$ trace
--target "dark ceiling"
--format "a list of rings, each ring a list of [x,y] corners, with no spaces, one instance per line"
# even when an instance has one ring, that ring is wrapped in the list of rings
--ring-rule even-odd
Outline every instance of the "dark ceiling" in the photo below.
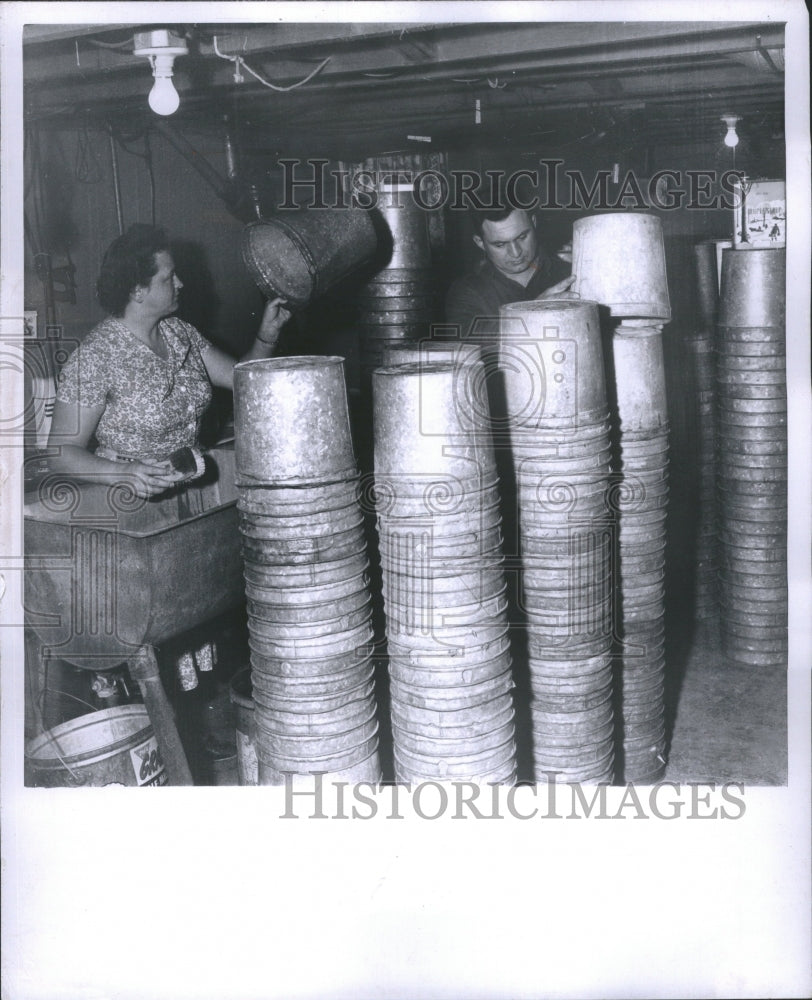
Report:
[[[783,142],[784,82],[784,27],[777,23],[619,22],[544,23],[539,21],[426,24],[318,23],[74,26],[27,26],[24,36],[24,98],[27,120],[57,127],[112,119],[138,130],[152,117],[146,102],[152,79],[146,58],[133,55],[133,34],[154,27],[171,28],[185,37],[190,52],[175,62],[175,81],[182,105],[172,120],[180,128],[220,127],[227,114],[267,144],[280,136],[291,155],[363,156],[391,149],[448,149],[467,145],[529,142],[553,147],[597,140],[611,130],[622,143],[718,142],[724,131],[719,115],[732,112],[742,117],[741,128]],[[328,60],[306,84],[285,93],[269,89],[243,69],[243,82],[234,82],[234,63],[217,55],[214,42],[222,55],[241,55],[250,69],[280,87],[293,85]]]

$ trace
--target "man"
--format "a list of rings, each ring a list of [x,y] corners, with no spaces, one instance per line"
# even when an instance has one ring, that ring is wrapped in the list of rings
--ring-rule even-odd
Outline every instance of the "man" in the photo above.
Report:
[[[484,252],[484,260],[475,271],[456,280],[449,289],[446,299],[446,324],[458,327],[456,337],[481,345],[486,371],[492,372],[496,366],[495,350],[498,343],[500,306],[510,302],[527,301],[539,298],[574,297],[568,290],[575,279],[570,273],[570,248],[566,246],[556,258],[549,256],[539,247],[534,217],[525,210],[509,208],[498,210],[481,210],[472,213],[475,232],[474,243]],[[505,554],[519,552],[515,471],[510,449],[500,431],[493,436],[499,477]],[[487,389],[491,413],[499,426],[504,413],[503,386],[499,380],[487,377]]]
[[[563,259],[549,257],[539,246],[534,217],[526,211],[509,207],[472,212],[475,231],[474,242],[484,253],[485,259],[476,271],[457,279],[449,289],[446,299],[446,323],[459,327],[459,336],[464,339],[471,337],[480,342],[495,343],[498,339],[500,305],[512,302],[555,297],[567,292],[574,279]]]

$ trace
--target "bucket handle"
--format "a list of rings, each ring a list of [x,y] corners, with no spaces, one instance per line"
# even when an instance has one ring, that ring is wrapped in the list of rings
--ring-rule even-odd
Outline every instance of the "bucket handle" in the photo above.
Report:
[[[319,291],[318,268],[315,259],[306,243],[303,241],[299,233],[291,226],[281,219],[275,217],[274,222],[281,228],[282,228],[300,253],[305,262],[310,275],[312,288],[311,297],[316,297]]]
[[[63,756],[61,750],[57,737],[50,731],[46,731],[45,735],[49,743],[53,745],[54,749],[59,760],[70,775],[74,785],[79,786],[84,785],[84,779],[75,773]]]
[[[62,755],[62,750],[58,738],[54,735],[52,730],[47,730],[42,734],[47,737],[48,742],[53,745],[57,756],[64,767],[69,773],[74,784],[80,786],[85,784],[84,779],[73,770]],[[76,696],[70,693],[53,688],[48,688],[47,690],[64,697],[70,698],[96,711],[96,707]],[[40,695],[40,715],[42,708],[42,704],[47,689],[43,689]]]

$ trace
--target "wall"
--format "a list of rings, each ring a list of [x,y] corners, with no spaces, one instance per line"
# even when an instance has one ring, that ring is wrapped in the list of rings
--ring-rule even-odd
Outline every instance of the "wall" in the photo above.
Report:
[[[124,225],[153,220],[153,191],[145,152],[150,149],[154,184],[154,219],[175,238],[178,270],[185,283],[180,312],[210,338],[238,356],[250,345],[264,302],[241,261],[239,245],[243,222],[234,217],[199,172],[159,134],[150,133],[149,148],[143,135],[128,136],[117,148]],[[85,129],[45,129],[28,137],[26,212],[36,228],[36,239],[52,250],[55,266],[71,260],[75,266],[76,303],[56,303],[65,337],[80,339],[103,316],[93,290],[103,251],[118,232],[109,137],[104,131]],[[525,148],[470,147],[448,151],[449,170],[538,169],[541,157],[563,159],[562,170],[579,170],[589,182],[597,170],[610,169],[614,161],[644,179],[656,170],[724,169],[733,165],[729,150],[717,143],[659,147],[571,144],[557,149],[529,139]],[[660,213],[666,237],[673,320],[666,329],[671,404],[677,451],[689,433],[689,417],[683,412],[686,398],[681,339],[696,324],[692,247],[698,240],[728,235],[732,226],[729,211],[682,210]],[[348,375],[353,384],[357,350],[350,289],[325,300],[287,328],[281,353],[339,353],[349,358]],[[464,212],[444,212],[445,252],[436,254],[436,278],[441,294],[452,278],[473,266],[478,257]],[[765,141],[756,149],[737,150],[738,161],[753,176],[782,176],[783,143]],[[225,177],[226,167],[224,136],[216,123],[208,132],[191,133],[169,118],[165,127],[180,129],[200,156]],[[585,209],[539,211],[539,229],[550,252],[571,238],[572,223]],[[275,205],[280,171],[275,160],[258,156],[246,164],[252,179],[259,179],[265,208]],[[26,306],[44,314],[42,288],[36,277],[30,250],[27,255]],[[127,122],[119,121],[115,125],[122,135]]]
[[[175,250],[179,272],[186,286],[182,293],[180,314],[221,345],[238,353],[249,345],[259,321],[264,301],[242,266],[239,249],[242,222],[234,218],[198,172],[159,135],[150,136],[154,182],[154,218],[178,244]],[[110,146],[107,134],[97,131],[48,130],[39,136],[39,156],[30,156],[36,176],[29,184],[25,210],[33,223],[36,216],[35,199],[40,205],[37,241],[52,251],[54,266],[66,263],[68,253],[75,267],[76,303],[57,302],[58,318],[67,336],[81,339],[104,314],[95,299],[95,283],[103,253],[118,231]],[[151,185],[143,137],[135,137],[117,149],[123,225],[153,222]],[[217,135],[189,136],[197,151],[225,175],[223,143]],[[44,297],[28,246],[26,257],[26,306],[44,312]]]

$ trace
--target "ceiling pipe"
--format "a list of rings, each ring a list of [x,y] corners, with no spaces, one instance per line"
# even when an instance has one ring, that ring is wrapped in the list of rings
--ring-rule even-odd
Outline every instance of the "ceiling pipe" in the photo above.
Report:
[[[176,127],[166,122],[158,120],[152,123],[151,127],[161,135],[197,172],[223,202],[229,211],[241,221],[246,221],[254,216],[254,205],[246,206],[244,194],[236,170],[236,161],[228,163],[229,176],[225,177],[184,137]],[[232,165],[234,169],[234,177],[231,176]]]
[[[151,126],[184,157],[213,189],[217,195],[226,201],[230,200],[232,190],[229,181],[219,173],[183,135],[175,126],[162,121],[154,121]]]
[[[112,174],[115,202],[118,229],[119,235],[123,235],[124,231],[123,216],[120,185],[118,163],[117,149],[112,126],[108,122],[108,137],[110,149]]]
[[[783,69],[784,49],[775,49],[771,51],[762,45],[762,35],[756,35],[756,45],[757,51],[767,65],[779,76],[783,76]],[[780,57],[783,66],[779,67],[773,57],[774,52],[777,59],[780,52]]]

